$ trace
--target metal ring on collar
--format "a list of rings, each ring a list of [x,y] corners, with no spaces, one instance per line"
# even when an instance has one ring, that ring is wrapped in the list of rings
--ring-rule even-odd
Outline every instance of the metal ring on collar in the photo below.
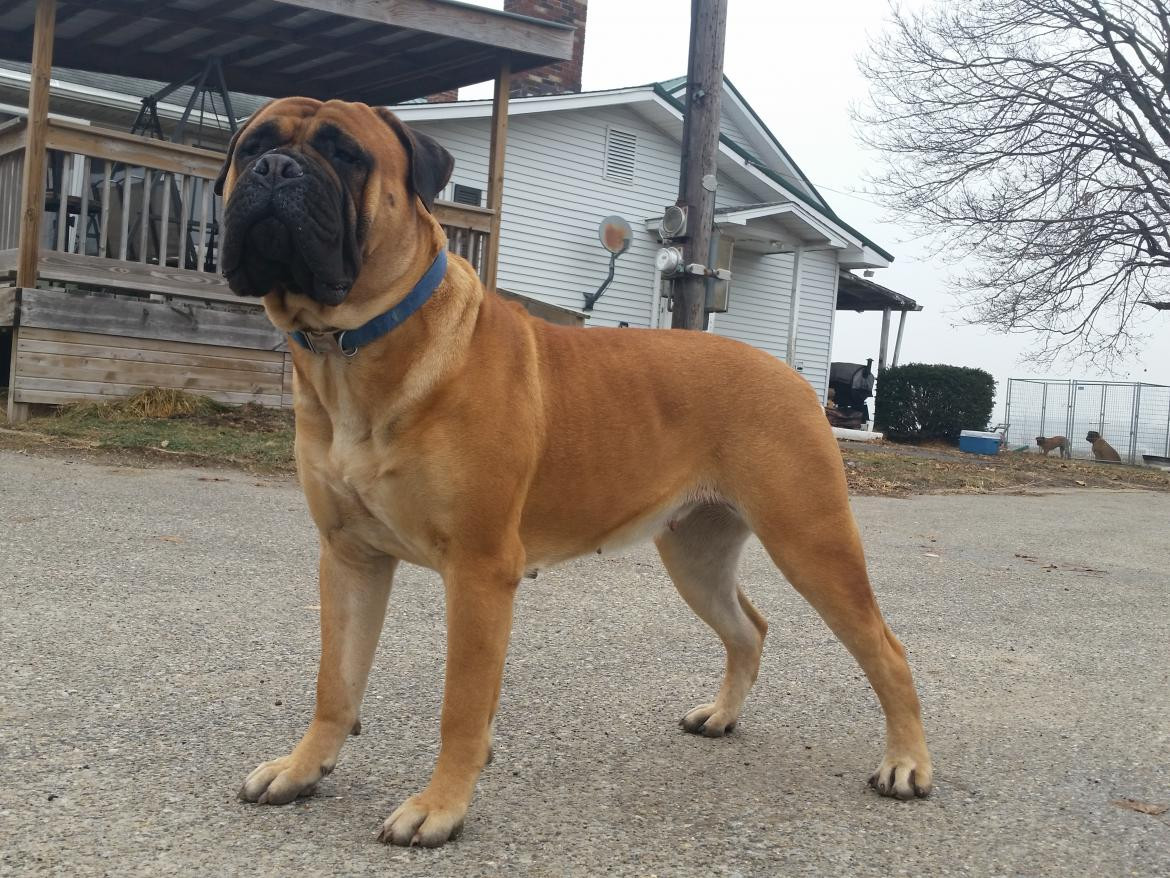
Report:
[[[342,355],[348,359],[352,359],[356,354],[358,350],[357,345],[351,349],[347,349],[344,341],[347,331],[341,331],[336,336],[337,345]]]

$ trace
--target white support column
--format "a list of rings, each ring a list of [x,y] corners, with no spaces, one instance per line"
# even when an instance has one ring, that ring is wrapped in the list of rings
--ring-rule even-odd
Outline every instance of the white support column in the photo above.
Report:
[[[793,252],[793,260],[791,280],[789,318],[786,361],[790,367],[795,368],[796,344],[799,322],[800,296],[800,289],[802,277],[802,260],[803,248],[797,247]]]
[[[891,321],[891,309],[886,307],[883,311],[882,326],[878,361],[879,365],[879,377],[886,367],[890,325]]]
[[[904,327],[906,319],[907,312],[904,310],[900,312],[900,316],[896,338],[895,348],[891,366],[898,367],[900,360],[900,352],[902,343]]]

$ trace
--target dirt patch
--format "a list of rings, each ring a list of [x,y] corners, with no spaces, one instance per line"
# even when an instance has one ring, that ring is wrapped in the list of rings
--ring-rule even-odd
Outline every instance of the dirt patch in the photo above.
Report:
[[[993,456],[966,454],[945,446],[904,446],[891,443],[866,444],[841,443],[851,493],[863,495],[899,496],[923,493],[1030,493],[1049,490],[1079,488],[1140,489],[1170,491],[1170,473],[1152,468],[1062,459],[1023,452],[1007,452]]]

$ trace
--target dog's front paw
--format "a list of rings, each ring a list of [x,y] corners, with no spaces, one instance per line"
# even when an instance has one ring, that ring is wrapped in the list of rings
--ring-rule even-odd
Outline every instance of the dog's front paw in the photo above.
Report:
[[[737,722],[737,717],[728,711],[720,709],[716,704],[705,704],[692,709],[679,721],[679,725],[686,731],[695,734],[713,738],[725,736],[734,730]]]
[[[377,839],[384,843],[407,846],[437,847],[458,836],[462,828],[467,809],[466,804],[451,804],[434,801],[426,792],[409,798],[386,819]]]
[[[331,767],[319,765],[306,765],[298,762],[290,755],[261,764],[249,774],[238,793],[238,798],[243,801],[261,804],[279,805],[286,804],[301,796],[309,795],[319,781],[331,771]]]
[[[887,753],[876,771],[870,776],[868,784],[881,795],[905,800],[928,796],[932,788],[932,768],[929,756],[922,758],[916,758],[910,755],[898,755]]]

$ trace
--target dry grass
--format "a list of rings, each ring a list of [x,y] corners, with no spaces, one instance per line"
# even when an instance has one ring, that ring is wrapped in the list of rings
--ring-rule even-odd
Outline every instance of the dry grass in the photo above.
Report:
[[[205,397],[174,390],[154,388],[122,400],[64,406],[48,416],[36,417],[8,433],[3,445],[28,449],[52,446],[89,451],[117,452],[120,457],[130,456],[136,463],[147,459],[178,458],[185,462],[237,466],[251,471],[288,472],[293,470],[292,449],[294,434],[292,413],[286,410],[270,409],[258,405],[228,406]]]
[[[67,420],[82,421],[94,418],[111,421],[138,419],[167,419],[197,415],[208,415],[225,411],[228,407],[207,397],[167,388],[150,388],[125,399],[105,402],[86,402],[63,407],[57,412],[57,417]]]

